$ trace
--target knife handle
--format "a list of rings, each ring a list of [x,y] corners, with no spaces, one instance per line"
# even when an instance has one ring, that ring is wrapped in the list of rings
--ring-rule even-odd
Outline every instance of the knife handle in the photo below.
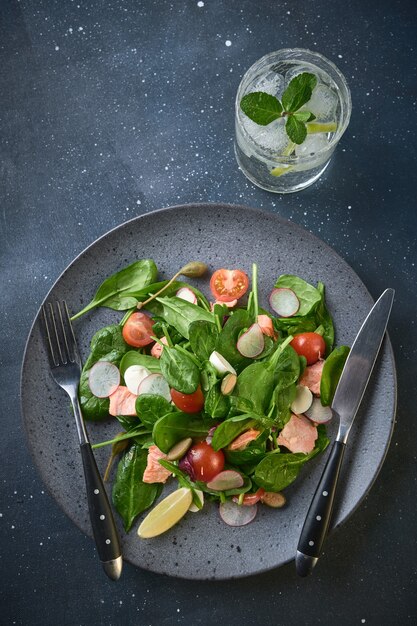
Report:
[[[339,441],[335,441],[333,445],[328,459],[317,488],[309,508],[298,543],[296,559],[296,568],[297,574],[304,577],[311,573],[320,555],[328,530],[331,518],[333,507],[335,494],[345,449],[345,444]]]
[[[102,479],[97,467],[90,443],[87,442],[80,445],[81,456],[83,463],[86,486],[88,504],[91,523],[98,554],[107,575],[111,578],[115,580],[120,576],[121,570],[121,547],[112,511]]]

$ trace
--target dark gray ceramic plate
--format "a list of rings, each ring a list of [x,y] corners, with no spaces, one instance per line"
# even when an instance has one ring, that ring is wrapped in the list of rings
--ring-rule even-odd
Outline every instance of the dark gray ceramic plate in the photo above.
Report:
[[[88,302],[103,279],[136,259],[150,257],[155,259],[162,277],[169,277],[188,261],[199,259],[208,263],[211,270],[220,267],[240,267],[250,274],[252,261],[258,262],[261,304],[267,306],[266,299],[279,273],[295,273],[312,283],[322,280],[327,287],[327,300],[337,328],[337,343],[350,345],[373,302],[365,286],[354,272],[333,250],[304,229],[275,215],[239,206],[212,204],[201,204],[175,207],[141,216],[114,229],[92,244],[64,271],[47,296],[47,300],[66,299],[71,312],[77,312]],[[224,579],[252,574],[280,566],[294,557],[300,532],[310,500],[326,459],[326,454],[311,462],[295,483],[286,490],[287,506],[279,511],[262,506],[254,522],[242,528],[229,528],[220,519],[216,505],[208,504],[200,513],[190,513],[168,533],[152,540],[140,540],[136,533],[137,524],[128,536],[120,527],[125,558],[139,567],[179,577]],[[66,513],[86,534],[91,535],[76,431],[66,395],[51,379],[36,319],[27,343],[22,372],[22,408],[29,445],[36,465],[50,492]],[[355,509],[367,493],[381,468],[391,438],[396,404],[396,381],[394,360],[390,344],[386,341],[350,437],[341,483],[342,488],[334,519],[339,526]],[[101,308],[76,321],[75,328],[83,358],[87,357],[90,338],[99,327],[120,320],[120,313]],[[92,442],[106,439],[120,430],[116,423],[87,424]],[[99,449],[96,454],[99,467],[104,471],[109,449]],[[336,423],[329,426],[329,434],[334,438]],[[208,293],[207,281],[199,284]]]

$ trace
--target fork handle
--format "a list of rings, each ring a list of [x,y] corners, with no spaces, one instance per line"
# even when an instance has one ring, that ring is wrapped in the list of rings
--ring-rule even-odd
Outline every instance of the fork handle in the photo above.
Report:
[[[110,578],[115,579],[119,578],[121,571],[122,560],[120,543],[112,511],[102,479],[97,467],[90,443],[86,442],[80,445],[80,449],[84,468],[87,496],[91,523],[97,550],[105,571]]]

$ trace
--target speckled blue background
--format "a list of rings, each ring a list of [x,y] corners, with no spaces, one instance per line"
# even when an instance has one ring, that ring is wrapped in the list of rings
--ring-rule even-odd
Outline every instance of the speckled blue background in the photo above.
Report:
[[[235,2],[201,1],[20,1],[2,0],[0,22],[0,121],[1,181],[0,224],[2,412],[0,529],[1,535],[1,621],[7,624],[218,624],[260,624],[266,621],[284,624],[412,624],[417,619],[416,582],[416,426],[415,413],[416,307],[416,84],[417,5],[414,0],[336,3],[329,0]],[[398,422],[387,460],[370,495],[351,519],[333,535],[312,579],[297,580],[292,563],[271,573],[227,583],[182,582],[126,566],[122,581],[113,585],[100,572],[90,539],[80,533],[47,494],[32,464],[22,433],[18,396],[19,373],[25,340],[37,308],[58,275],[81,250],[109,229],[131,217],[158,208],[186,202],[230,202],[263,208],[299,222],[328,243],[353,267],[375,298],[388,285],[398,290],[389,332],[397,358],[399,386]],[[255,60],[274,49],[299,46],[319,51],[339,65],[351,87],[353,103],[352,121],[322,179],[311,188],[292,196],[276,196],[252,186],[237,169],[233,153],[233,101],[242,74]]]

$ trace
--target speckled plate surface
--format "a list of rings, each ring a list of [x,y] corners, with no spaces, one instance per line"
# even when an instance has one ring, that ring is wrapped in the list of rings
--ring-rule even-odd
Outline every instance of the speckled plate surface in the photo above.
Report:
[[[211,270],[220,267],[239,267],[250,273],[252,261],[258,262],[260,303],[267,307],[267,296],[280,273],[295,273],[312,283],[325,282],[328,305],[335,322],[338,344],[351,344],[373,301],[365,286],[351,268],[329,247],[304,229],[275,215],[241,206],[213,204],[199,204],[174,207],[144,215],[121,225],[97,240],[72,262],[56,282],[46,299],[66,299],[71,312],[77,312],[88,302],[103,279],[136,259],[154,257],[162,277],[167,278],[190,260],[200,259],[208,263]],[[242,528],[230,528],[222,522],[215,504],[208,504],[200,513],[190,513],[168,533],[152,540],[140,540],[135,532],[142,515],[128,536],[119,525],[125,559],[142,568],[179,577],[199,579],[225,579],[253,574],[277,567],[294,558],[300,531],[313,493],[327,456],[327,452],[308,464],[295,483],[286,490],[287,506],[280,511],[261,506],[255,521]],[[34,461],[49,491],[66,513],[86,534],[91,535],[77,435],[67,396],[52,380],[36,319],[29,336],[22,369],[22,406],[25,429]],[[383,462],[392,434],[396,403],[396,380],[394,359],[390,343],[386,340],[350,436],[341,481],[342,488],[335,513],[334,524],[339,526],[355,510],[371,487]],[[106,324],[119,321],[121,314],[107,309],[99,309],[77,320],[75,329],[83,359],[88,355],[90,338],[95,331]],[[87,424],[92,442],[107,439],[121,429],[116,422]],[[104,472],[109,450],[99,449],[96,454],[99,467]],[[200,281],[199,285],[208,296],[208,281]],[[330,437],[334,437],[337,425],[332,423],[328,429]]]

